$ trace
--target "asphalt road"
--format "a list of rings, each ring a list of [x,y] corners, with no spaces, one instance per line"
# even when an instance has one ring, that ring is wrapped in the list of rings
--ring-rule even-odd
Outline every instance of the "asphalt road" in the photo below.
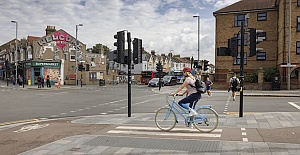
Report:
[[[0,111],[1,115],[0,119],[0,123],[34,119],[39,119],[44,118],[48,119],[53,118],[59,118],[96,115],[123,114],[128,113],[128,89],[127,85],[119,85],[115,86],[107,86],[103,87],[95,86],[85,86],[80,89],[54,89],[48,90],[26,89],[24,90],[20,88],[0,88],[1,104],[0,102],[1,107]],[[291,102],[299,105],[299,98],[281,97],[264,97],[244,96],[243,109],[243,113],[272,112],[295,112],[300,110],[289,104]],[[132,94],[131,113],[154,113],[159,108],[165,105],[166,101],[165,95],[160,92],[151,91],[153,89],[143,85],[132,85]],[[220,114],[238,114],[240,105],[239,99],[239,95],[234,102],[230,97],[230,93],[217,91],[212,91],[214,96],[208,97],[205,93],[198,104],[210,104]],[[174,90],[179,86],[168,86],[168,89]],[[181,97],[177,97],[178,101]]]

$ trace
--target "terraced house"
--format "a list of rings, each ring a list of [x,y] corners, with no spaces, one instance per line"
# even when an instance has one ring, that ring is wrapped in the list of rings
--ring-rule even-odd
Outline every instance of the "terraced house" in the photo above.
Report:
[[[281,89],[287,89],[289,80],[291,89],[299,89],[300,81],[299,73],[300,59],[300,0],[242,0],[238,2],[214,12],[213,14],[216,20],[215,61],[216,59],[215,66],[215,80],[221,82],[226,82],[228,79],[228,73],[230,72],[240,74],[240,62],[244,60],[244,72],[246,77],[249,76],[258,70],[277,68]],[[228,49],[228,38],[237,37],[238,51],[240,51],[241,47],[240,31],[242,21],[245,27],[244,44],[244,58],[241,58],[239,53],[236,55]],[[256,44],[257,52],[255,56],[250,56],[249,45],[249,28],[254,28],[261,31],[257,33],[257,39],[261,39],[260,43]],[[261,89],[270,89],[272,83],[263,82]],[[292,64],[290,71],[285,67],[288,63]],[[254,90],[256,88],[253,83]]]

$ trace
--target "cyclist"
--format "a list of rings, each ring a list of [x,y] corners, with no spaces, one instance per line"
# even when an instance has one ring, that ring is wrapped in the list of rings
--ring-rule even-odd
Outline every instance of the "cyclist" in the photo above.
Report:
[[[190,111],[189,116],[193,116],[198,114],[193,109],[198,101],[201,97],[201,94],[197,93],[197,90],[193,87],[190,86],[190,84],[193,85],[195,85],[196,78],[191,74],[191,68],[187,67],[186,66],[183,70],[185,78],[185,80],[183,84],[174,92],[169,94],[170,96],[174,96],[175,95],[179,92],[185,87],[186,87],[186,91],[182,94],[181,95],[181,96],[187,93],[187,96],[178,102],[179,105],[188,110]],[[190,105],[185,105],[188,103],[190,103]]]

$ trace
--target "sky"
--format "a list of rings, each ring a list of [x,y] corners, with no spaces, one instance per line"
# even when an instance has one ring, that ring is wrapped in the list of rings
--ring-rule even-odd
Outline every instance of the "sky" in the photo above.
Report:
[[[47,26],[55,26],[56,30],[62,29],[74,37],[76,36],[76,25],[84,24],[78,27],[77,36],[78,40],[85,44],[87,48],[91,48],[96,44],[100,43],[107,46],[112,50],[116,50],[114,35],[119,31],[126,30],[131,33],[131,38],[137,38],[142,39],[144,49],[150,53],[153,49],[158,54],[167,54],[171,52],[182,57],[193,57],[198,60],[198,18],[192,17],[196,15],[200,16],[200,31],[200,60],[206,59],[210,61],[209,63],[215,64],[215,19],[213,12],[235,3],[240,0],[62,0],[6,0],[0,2],[0,22],[1,26],[0,33],[0,45],[4,44],[16,37],[16,24],[10,21],[18,21],[17,38],[19,39],[26,38],[28,35],[40,37],[45,36],[45,30]]]

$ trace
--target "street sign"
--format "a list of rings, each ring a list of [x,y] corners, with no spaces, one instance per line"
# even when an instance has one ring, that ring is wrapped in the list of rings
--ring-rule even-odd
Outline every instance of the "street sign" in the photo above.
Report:
[[[296,65],[293,65],[290,64],[286,65],[280,65],[280,67],[296,67]]]

